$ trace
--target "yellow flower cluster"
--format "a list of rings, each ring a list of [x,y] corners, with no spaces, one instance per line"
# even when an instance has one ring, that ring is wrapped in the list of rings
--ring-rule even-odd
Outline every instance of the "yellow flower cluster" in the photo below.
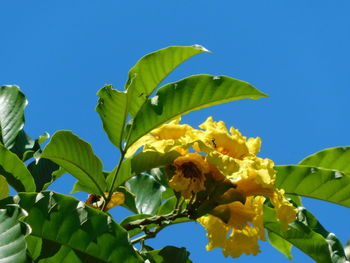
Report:
[[[247,140],[238,130],[233,128],[227,129],[223,121],[216,122],[210,117],[200,126],[201,130],[195,129],[188,125],[179,124],[180,119],[175,120],[154,130],[135,143],[128,151],[128,156],[134,154],[140,146],[144,146],[143,151],[155,151],[163,153],[170,151],[177,151],[182,155],[174,160],[173,166],[175,170],[168,184],[177,192],[181,193],[185,199],[193,198],[198,192],[206,190],[206,180],[216,183],[228,180],[237,187],[233,190],[236,195],[245,197],[245,202],[234,200],[218,205],[207,214],[197,219],[207,230],[209,242],[206,248],[210,250],[221,247],[225,256],[238,257],[243,253],[256,255],[259,251],[258,239],[265,240],[263,220],[263,204],[268,197],[275,208],[277,219],[284,230],[288,229],[288,225],[296,219],[297,209],[285,199],[283,189],[277,189],[275,184],[276,176],[273,161],[269,159],[263,159],[256,156],[260,149],[261,142],[260,138],[251,138]],[[190,152],[190,147],[196,152]]]

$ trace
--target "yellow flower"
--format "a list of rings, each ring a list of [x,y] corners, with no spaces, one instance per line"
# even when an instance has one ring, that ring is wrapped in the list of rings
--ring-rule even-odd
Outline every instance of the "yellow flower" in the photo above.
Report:
[[[189,125],[185,124],[179,124],[181,119],[178,118],[153,130],[148,134],[144,136],[137,141],[132,145],[131,145],[126,154],[126,158],[132,156],[140,147],[144,146],[143,151],[157,151],[163,153],[173,150],[177,150],[181,153],[185,153],[188,146],[186,146],[190,144],[197,139],[195,130]]]
[[[202,138],[202,141],[206,147],[203,147],[201,150],[207,153],[214,151],[218,152],[236,159],[241,159],[247,156],[252,155],[256,155],[259,151],[261,142],[260,138],[251,138],[247,141],[246,137],[242,136],[242,135],[238,130],[231,127],[229,133],[223,121],[217,122],[213,121],[212,117],[208,117],[206,121],[202,125],[198,126],[206,131],[201,134]],[[201,148],[201,145],[198,146]]]
[[[209,173],[210,169],[209,164],[205,161],[203,157],[197,153],[189,153],[185,155],[176,158],[173,164],[175,168],[175,174],[168,183],[175,191],[180,192],[186,198],[190,198],[192,195],[192,193],[197,193],[200,191],[205,189],[204,185],[206,178],[205,174]]]
[[[247,198],[246,203],[234,202],[230,204],[219,206],[212,211],[210,215],[199,218],[198,221],[205,227],[208,232],[207,236],[209,240],[207,247],[207,250],[211,250],[218,247],[222,247],[224,256],[238,257],[243,253],[256,255],[259,251],[258,239],[265,240],[263,224],[263,203],[266,198],[259,196],[257,197],[251,197]]]

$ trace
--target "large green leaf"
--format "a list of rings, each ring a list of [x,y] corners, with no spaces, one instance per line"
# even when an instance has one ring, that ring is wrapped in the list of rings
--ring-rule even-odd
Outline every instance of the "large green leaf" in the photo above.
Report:
[[[28,165],[28,169],[31,173],[35,181],[36,187],[36,191],[38,192],[44,189],[44,186],[48,184],[53,180],[53,175],[52,177],[53,172],[58,170],[59,166],[55,163],[48,159],[41,158],[38,162],[34,161],[32,162]]]
[[[95,109],[99,114],[103,124],[103,127],[107,134],[110,140],[116,147],[121,148],[122,135],[124,128],[125,122],[127,115],[127,94],[124,92],[120,92],[117,90],[112,88],[112,85],[106,85],[101,89],[99,90],[97,94],[99,97],[98,104]]]
[[[127,147],[131,145],[141,137],[160,125],[176,117],[187,113],[191,111],[217,104],[247,98],[254,99],[258,99],[266,96],[248,83],[225,76],[195,75],[161,87],[153,98],[148,100],[144,105],[135,119],[132,127],[131,134]]]
[[[139,175],[135,176],[128,180],[125,185],[135,196],[135,201],[136,207],[139,213],[146,214],[155,214],[157,210],[161,203],[162,192],[163,192],[167,189],[162,185],[152,175],[144,174]]]
[[[270,244],[282,253],[289,259],[292,260],[293,258],[291,252],[292,246],[293,246],[292,244],[281,237],[273,232],[269,231],[267,231],[268,233],[268,240]]]
[[[154,168],[158,167],[162,167],[173,163],[174,159],[175,159],[180,156],[180,153],[176,151],[172,151],[164,153],[148,151],[149,152],[142,152],[138,154],[131,158],[131,161],[132,171],[137,174],[142,172],[149,171]]]
[[[35,183],[33,177],[24,164],[17,156],[17,155],[8,150],[4,146],[0,145],[0,175],[4,176],[9,184],[18,192],[25,191],[35,191]]]
[[[298,164],[302,165],[311,166],[324,168],[329,169],[337,170],[344,173],[350,173],[350,146],[346,146],[342,147],[338,147],[326,149],[316,153],[307,157]]]
[[[314,167],[310,167],[301,165],[288,165],[286,166],[275,166],[277,173],[277,178],[276,183],[278,187],[284,189],[287,194],[291,194],[304,196],[318,199],[350,207],[350,175],[336,171]]]
[[[15,139],[15,143],[13,147],[11,149],[12,152],[16,153],[16,154],[21,160],[25,161],[32,157],[35,151],[39,150],[40,146],[36,141],[31,139],[29,135],[22,129],[17,135]]]
[[[106,183],[105,178],[102,172],[102,164],[100,160],[93,152],[91,145],[81,139],[70,131],[58,131],[53,136],[50,142],[46,146],[41,155],[41,158],[49,159],[64,168],[69,173],[78,179],[84,185],[88,186],[94,193],[103,194],[106,189]]]
[[[22,208],[27,210],[29,215],[23,220],[30,225],[32,229],[31,235],[42,239],[43,249],[47,241],[51,244],[51,248],[46,245],[46,249],[51,249],[53,244],[57,247],[64,246],[73,251],[84,262],[127,262],[131,263],[138,262],[142,262],[131,245],[129,243],[127,233],[124,229],[112,220],[110,216],[98,210],[88,207],[82,202],[72,197],[50,192],[43,192],[41,193],[20,193],[17,197],[4,199],[0,204],[17,202]],[[58,257],[56,262],[68,262]]]
[[[19,90],[19,87],[13,85],[9,86],[1,86],[0,89],[0,141],[5,147],[9,149],[13,147],[17,135],[24,125],[24,110],[28,102],[27,101],[24,94]]]
[[[280,224],[276,220],[274,209],[265,206],[264,215],[265,229],[279,236],[295,246],[312,258],[317,262],[322,263],[328,262],[333,263],[345,263],[346,260],[343,247],[340,242],[333,233],[326,231],[313,215],[304,208],[300,208],[299,211],[297,220],[290,225],[290,229],[282,232]]]
[[[0,263],[22,263],[27,262],[25,237],[30,230],[27,225],[19,221],[20,218],[26,215],[26,212],[17,205],[10,204],[8,205],[1,206],[0,213]]]
[[[0,200],[8,196],[9,192],[9,187],[7,182],[5,178],[1,175],[0,176]]]
[[[144,256],[152,263],[165,263],[163,262],[170,263],[190,263],[192,262],[189,258],[190,253],[184,248],[179,248],[172,246],[167,246],[162,249],[148,251],[146,255]]]
[[[130,103],[130,113],[135,117],[140,109],[152,93],[170,72],[171,72],[180,64],[189,58],[199,53],[208,52],[204,47],[197,45],[192,46],[173,46],[165,48],[149,54],[141,58],[134,67],[130,69],[128,76],[128,80],[124,88],[127,89],[128,99]]]

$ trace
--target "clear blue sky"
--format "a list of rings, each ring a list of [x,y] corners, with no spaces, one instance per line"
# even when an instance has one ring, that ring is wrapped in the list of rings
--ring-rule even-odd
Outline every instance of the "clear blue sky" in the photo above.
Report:
[[[33,138],[47,131],[51,134],[60,129],[71,130],[92,144],[95,151],[105,163],[105,169],[111,169],[119,156],[104,134],[98,115],[94,111],[97,90],[107,83],[113,84],[115,88],[122,89],[130,67],[144,54],[171,45],[185,45],[200,44],[211,50],[214,54],[202,54],[190,60],[181,66],[169,77],[168,81],[199,73],[222,74],[248,81],[271,97],[257,101],[247,100],[217,106],[190,114],[183,119],[193,125],[198,125],[210,115],[239,129],[245,136],[260,136],[263,141],[261,156],[273,159],[276,164],[294,164],[310,154],[327,147],[349,145],[350,51],[350,2],[346,0],[331,1],[317,0],[292,0],[197,1],[185,0],[125,1],[102,0],[18,1],[0,1],[1,20],[0,27],[0,84],[18,84],[30,100],[26,112],[26,129]],[[193,262],[272,262],[289,262],[283,255],[276,251],[265,242],[262,243],[262,252],[258,257],[244,256],[236,260],[222,257],[220,249],[207,253],[204,248],[206,241],[205,232],[199,224],[185,224],[172,227],[160,234],[159,239],[150,241],[150,245],[159,248],[168,244],[189,247]],[[346,208],[319,201],[305,200],[304,205],[315,214],[327,229],[337,235],[343,243],[350,237],[349,223],[350,213]],[[53,189],[59,192],[68,193],[74,180],[66,175],[56,183]],[[295,262],[314,262],[294,248]],[[124,212],[118,211],[118,219]]]

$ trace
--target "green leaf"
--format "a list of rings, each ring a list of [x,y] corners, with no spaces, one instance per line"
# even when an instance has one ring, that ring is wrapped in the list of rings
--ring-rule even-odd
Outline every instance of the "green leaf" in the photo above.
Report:
[[[0,244],[0,262],[5,263],[22,263],[27,262],[25,237],[30,230],[27,225],[19,221],[20,218],[26,215],[26,212],[17,205],[11,204],[1,206],[0,213],[0,237],[1,235]]]
[[[190,263],[192,262],[189,258],[190,253],[184,248],[179,248],[172,246],[167,246],[162,249],[158,250],[154,250],[147,252],[146,257],[152,263],[165,263],[163,262],[170,263]]]
[[[345,257],[344,250],[341,244],[334,234],[326,231],[313,215],[304,208],[299,208],[299,212],[297,218],[297,220],[290,225],[290,229],[286,231],[282,231],[279,222],[276,221],[275,213],[274,209],[265,206],[264,213],[265,228],[269,231],[279,236],[298,248],[316,261],[322,263],[327,262],[336,263],[345,262],[346,258]]]
[[[0,200],[7,197],[9,194],[9,187],[7,182],[5,178],[1,175],[0,176]]]
[[[115,188],[121,185],[133,176],[142,172],[149,171],[156,167],[160,167],[168,165],[172,163],[174,159],[181,155],[176,151],[171,151],[166,153],[152,152],[142,152],[134,156],[123,161],[115,183],[114,188]],[[108,190],[113,182],[112,181],[118,167],[115,167],[107,176],[107,184]]]
[[[23,130],[22,130],[17,134],[14,145],[11,149],[11,151],[15,153],[21,160],[25,161],[32,157],[35,151],[39,150],[40,149],[40,145],[35,142],[37,141],[32,140],[28,134]]]
[[[304,196],[318,199],[330,202],[345,206],[350,207],[350,175],[336,171],[314,167],[310,167],[301,165],[288,165],[286,166],[275,166],[277,173],[277,178],[276,183],[278,188],[284,189],[287,194],[291,194]]]
[[[122,135],[127,115],[127,94],[124,92],[120,92],[117,90],[112,88],[112,85],[106,85],[98,91],[97,95],[99,96],[98,103],[95,110],[99,114],[103,124],[103,127],[107,134],[109,139],[116,147],[121,148]]]
[[[0,202],[0,205],[6,203],[18,202],[20,206],[27,210],[29,215],[23,220],[30,225],[32,229],[31,235],[42,239],[43,244],[48,241],[57,245],[66,247],[73,251],[80,257],[88,258],[92,261],[81,261],[84,262],[142,262],[140,258],[130,244],[128,240],[127,232],[119,225],[112,220],[107,214],[87,206],[82,202],[72,197],[46,191],[39,193],[21,193],[17,196],[13,198],[7,198]],[[69,262],[62,259],[56,259],[56,262]]]
[[[152,215],[142,214],[134,214],[136,215],[132,215],[125,218],[120,223],[121,226],[124,227],[129,223],[134,221],[143,219],[152,217]],[[142,232],[142,229],[140,228],[135,228],[128,231],[129,238],[130,237],[132,237]],[[154,227],[157,225],[153,224],[150,226],[147,227],[151,228],[149,227]]]
[[[142,172],[149,171],[154,168],[161,167],[168,165],[173,163],[174,159],[175,159],[180,156],[180,153],[176,151],[172,151],[164,153],[148,151],[146,152],[142,152],[138,154],[131,158],[131,162],[132,170],[134,173],[138,174]]]
[[[36,187],[36,191],[39,192],[44,189],[44,186],[52,181],[53,178],[52,175],[53,172],[59,169],[59,166],[55,163],[48,159],[39,159],[38,164],[34,161],[29,164],[27,168],[31,173],[35,181]]]
[[[102,172],[102,164],[99,158],[94,154],[90,144],[76,136],[70,131],[58,131],[53,136],[50,142],[46,146],[41,155],[41,158],[46,158],[56,163],[65,169],[69,173],[75,177],[84,185],[88,186],[92,193],[103,194],[106,187],[106,183],[105,178]]]
[[[130,139],[128,141],[127,148],[144,135],[160,125],[175,118],[176,117],[187,113],[191,111],[218,104],[231,101],[248,98],[253,99],[257,99],[268,96],[259,91],[248,83],[225,76],[195,75],[176,82],[168,84],[160,88],[155,96],[146,102],[135,119],[132,127]]]
[[[14,146],[17,135],[22,129],[24,125],[24,110],[28,102],[24,94],[20,91],[18,86],[13,85],[7,86],[1,86],[0,89],[0,141],[7,149],[11,149]]]
[[[23,162],[17,157],[17,155],[6,149],[4,146],[0,145],[0,175],[4,176],[9,184],[18,192],[26,191],[30,192],[31,191],[35,191],[35,183],[33,178]]]
[[[291,252],[292,247],[293,245],[278,235],[273,232],[267,230],[269,243],[283,254],[290,260],[294,259],[293,258]]]
[[[128,180],[125,185],[135,196],[135,202],[138,213],[146,214],[150,214],[154,215],[161,203],[161,199],[162,193],[166,190],[164,186],[159,183],[152,175],[144,174],[139,175],[135,176]]]
[[[345,146],[343,147],[338,147],[326,149],[316,153],[307,157],[298,164],[302,165],[311,166],[329,169],[337,170],[344,173],[350,173],[350,146]]]
[[[170,73],[180,64],[189,58],[199,53],[208,52],[204,47],[197,45],[192,46],[173,46],[165,48],[149,54],[141,58],[134,67],[130,69],[128,76],[128,80],[125,87],[127,89],[128,99],[130,103],[130,113],[135,117],[140,109],[152,93],[165,78]]]
[[[127,159],[122,162],[122,163],[115,182],[113,187],[114,189],[118,187],[118,186],[122,184],[130,178],[135,175],[131,170],[131,159]],[[107,186],[109,190],[112,185],[114,176],[115,176],[118,167],[115,167],[107,176],[106,182],[107,180]]]
[[[37,263],[55,263],[60,262],[65,263],[63,262],[76,263],[83,263],[90,262],[92,263],[96,261],[83,261],[77,256],[75,251],[65,246],[61,246],[58,252],[54,255],[51,257],[42,259]]]

